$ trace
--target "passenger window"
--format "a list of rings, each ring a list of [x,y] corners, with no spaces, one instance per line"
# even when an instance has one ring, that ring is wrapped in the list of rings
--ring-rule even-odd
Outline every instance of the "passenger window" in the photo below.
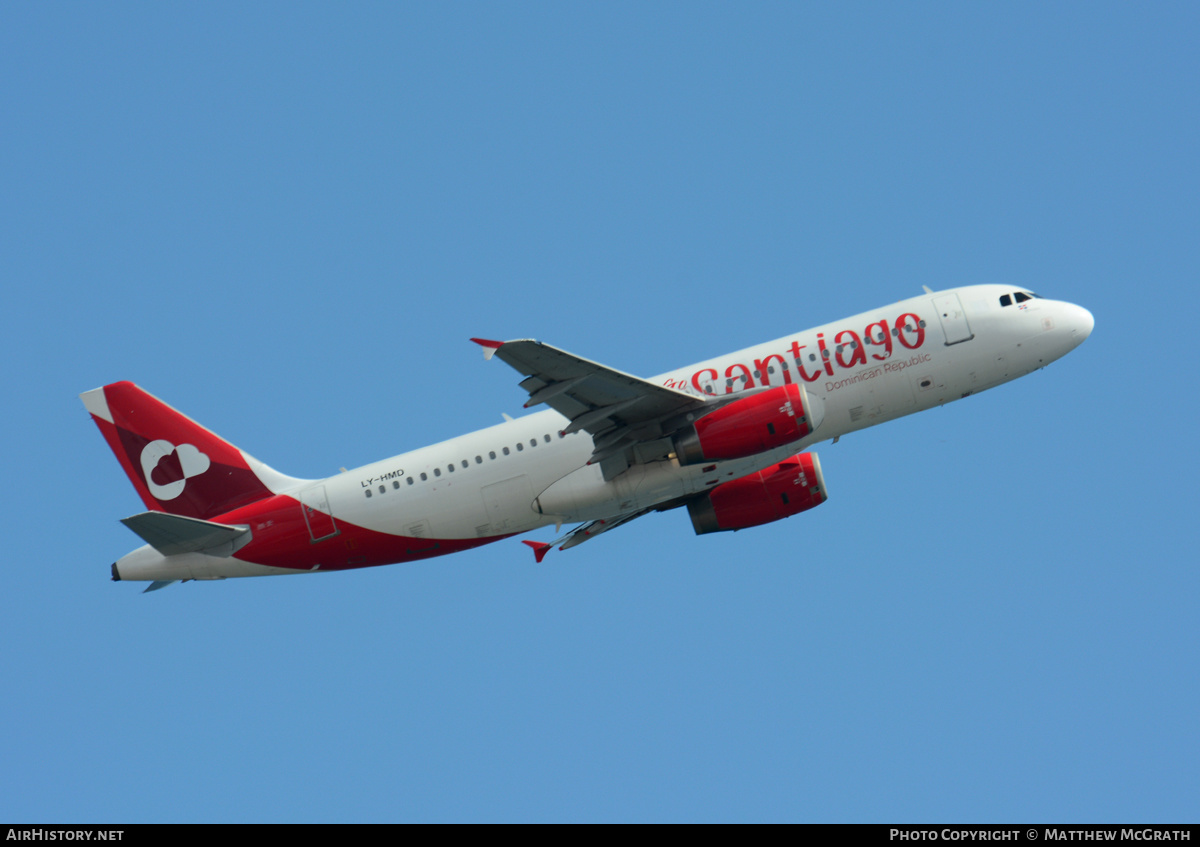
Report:
[[[518,442],[520,443],[515,444],[518,451],[523,451],[523,447],[524,447],[523,443]]]
[[[368,498],[372,497],[372,492],[369,488],[364,491],[366,497]]]
[[[531,439],[530,444],[531,447],[536,447],[537,443],[537,439]]]
[[[386,493],[386,486],[381,484],[380,486],[379,484],[379,493],[381,494]]]
[[[422,472],[420,475],[421,480],[423,481],[427,481],[428,477],[426,473]]]
[[[398,490],[399,490],[400,486],[400,484],[398,480],[394,481],[393,482],[393,489]]]
[[[505,456],[510,455],[510,448],[506,446],[502,448],[502,452]]]
[[[1006,294],[1000,297],[1000,305],[1003,307],[1011,306],[1012,302],[1011,298],[1009,294]]]
[[[476,465],[477,464],[482,464],[483,461],[482,456],[478,455],[475,458]]]
[[[435,468],[434,471],[434,476],[436,477],[440,477],[441,475],[441,469],[439,468]]]
[[[414,483],[414,479],[410,476],[408,477],[407,478],[407,484],[409,485],[413,485]]]
[[[494,460],[496,459],[496,455],[495,451],[489,451],[489,459]]]
[[[461,465],[464,469],[468,468],[468,461],[466,460],[461,460]]]
[[[551,441],[551,436],[548,434],[544,434],[544,439],[545,443],[550,443]]]

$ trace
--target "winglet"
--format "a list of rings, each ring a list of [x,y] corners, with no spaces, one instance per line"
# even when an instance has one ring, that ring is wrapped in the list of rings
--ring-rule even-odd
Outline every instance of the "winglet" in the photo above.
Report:
[[[479,338],[471,337],[471,341],[481,346],[483,350],[485,360],[490,360],[494,355],[496,350],[500,348],[504,342]]]
[[[545,543],[529,540],[524,540],[522,543],[532,548],[535,556],[536,562],[540,564],[543,560],[546,554],[552,549],[552,545]]]

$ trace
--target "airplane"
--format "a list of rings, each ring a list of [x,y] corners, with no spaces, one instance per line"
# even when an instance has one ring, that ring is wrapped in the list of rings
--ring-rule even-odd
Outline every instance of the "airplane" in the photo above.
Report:
[[[526,540],[538,564],[554,546],[564,551],[653,511],[686,508],[696,534],[747,529],[805,512],[825,502],[828,493],[814,444],[978,393],[1039,369],[1072,351],[1088,337],[1095,323],[1087,309],[1007,285],[971,285],[922,295],[643,380],[534,340],[493,341],[474,337],[487,359],[497,358],[519,372],[529,408],[545,405],[547,409],[323,479],[299,479],[273,470],[128,381],[81,393],[82,401],[148,509],[121,521],[147,543],[112,564],[113,581],[150,581],[148,592],[183,581],[335,571],[414,561],[462,551],[551,525],[578,524],[551,543]]]

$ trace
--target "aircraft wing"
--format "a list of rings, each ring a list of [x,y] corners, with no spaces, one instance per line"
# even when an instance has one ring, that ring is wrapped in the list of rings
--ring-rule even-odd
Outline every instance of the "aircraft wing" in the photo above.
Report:
[[[574,355],[535,340],[526,339],[503,342],[472,338],[484,348],[485,358],[498,357],[526,377],[519,383],[530,395],[525,408],[544,403],[569,419],[563,433],[585,431],[592,434],[594,449],[590,463],[600,463],[604,478],[610,479],[627,469],[632,462],[649,462],[663,457],[671,451],[670,435],[693,413],[709,409],[720,401],[705,400],[681,391],[661,386]]]
[[[578,545],[600,534],[616,528],[653,510],[655,510],[651,507],[605,519],[591,521],[583,524],[553,542],[551,546],[558,545],[560,550],[565,550]]]
[[[541,563],[546,554],[556,546],[563,551],[579,545],[603,533],[611,530],[653,511],[665,511],[684,504],[688,498],[681,498],[670,502],[616,515],[609,518],[594,520],[583,523],[549,543],[545,543],[527,540],[523,542],[534,550],[537,562]]]

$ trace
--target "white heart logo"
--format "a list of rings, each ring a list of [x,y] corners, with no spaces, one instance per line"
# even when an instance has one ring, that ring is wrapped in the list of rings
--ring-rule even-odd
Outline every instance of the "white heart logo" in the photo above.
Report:
[[[162,439],[149,442],[141,453],[140,459],[144,479],[153,497],[161,501],[173,500],[183,493],[187,479],[203,474],[211,465],[209,457],[191,444],[182,444],[178,448],[170,442]]]

